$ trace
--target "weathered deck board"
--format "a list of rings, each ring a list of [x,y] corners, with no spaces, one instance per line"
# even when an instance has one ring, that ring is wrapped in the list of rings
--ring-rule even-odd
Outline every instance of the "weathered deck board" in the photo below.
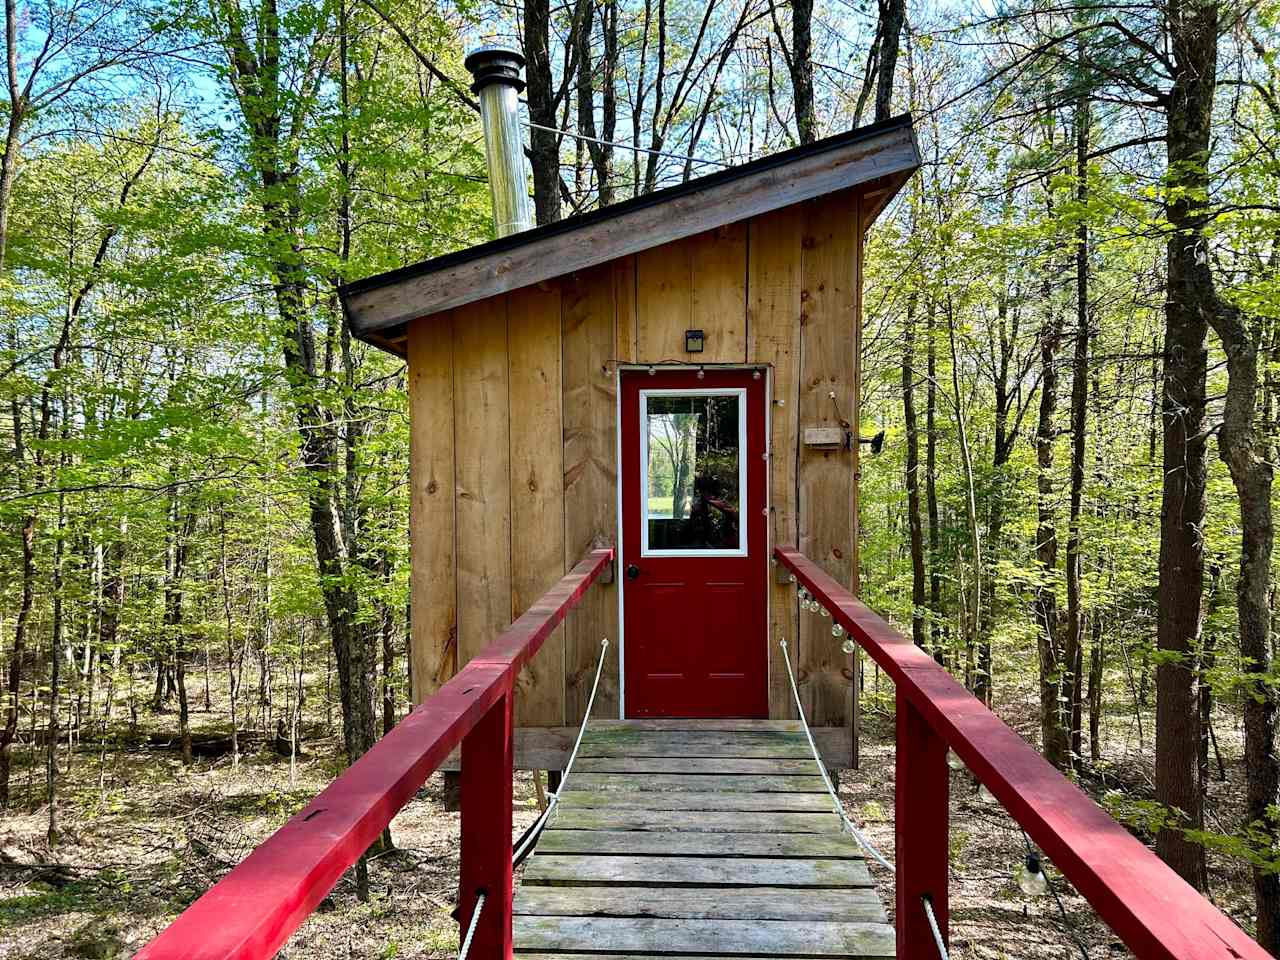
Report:
[[[677,733],[670,735],[647,732],[628,737],[605,736],[584,744],[580,753],[581,757],[696,757],[810,759],[811,755],[804,739],[782,734],[766,737],[739,735],[730,732],[706,734]]]
[[[610,773],[643,774],[659,773],[813,775],[814,765],[811,758],[802,759],[707,757],[579,757],[574,767],[576,773]]]
[[[783,833],[840,833],[840,825],[830,812],[816,813],[683,811],[622,809],[618,808],[566,808],[562,805],[557,811],[554,824],[557,830],[589,830],[612,829],[635,831],[655,831],[678,830],[686,832],[728,833],[734,832]]]
[[[748,811],[812,812],[831,812],[831,802],[827,794],[797,793],[670,792],[663,792],[626,794],[577,790],[565,790],[561,795],[560,807],[609,807],[623,809],[668,810]]]
[[[574,789],[607,792],[703,792],[820,793],[825,796],[825,787],[820,775],[812,773],[812,762],[810,775],[729,774],[647,774],[643,776],[613,773],[579,773],[573,778]]]
[[[542,834],[537,847],[539,854],[616,854],[650,856],[762,857],[862,859],[861,850],[839,834],[707,832],[614,830],[573,830],[549,829]]]
[[[736,955],[861,958],[894,956],[893,929],[882,923],[819,921],[783,921],[752,919],[702,920],[643,918],[544,917],[518,915],[514,923],[516,942],[534,950],[587,951],[606,943],[612,951],[630,952],[642,957],[675,951],[713,956]]]
[[[541,854],[530,860],[523,881],[531,883],[585,885],[590,884],[692,886],[756,886],[842,888],[870,887],[872,882],[865,863],[859,859],[843,860],[802,858],[576,855]]]
[[[526,866],[514,906],[515,945],[519,960],[753,960],[840,957],[887,958],[895,955],[894,935],[860,849],[841,830],[801,729],[791,721],[650,721],[593,721],[557,810]]]
[[[885,922],[887,916],[874,889],[836,890],[811,890],[798,897],[792,889],[771,887],[693,889],[664,887],[619,889],[605,887],[523,886],[516,897],[515,909],[518,914],[542,916],[597,916],[715,919],[835,920],[850,922]]]

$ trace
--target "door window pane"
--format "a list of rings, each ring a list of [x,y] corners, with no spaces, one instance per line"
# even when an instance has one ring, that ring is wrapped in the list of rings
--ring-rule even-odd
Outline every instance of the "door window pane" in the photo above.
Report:
[[[646,396],[647,482],[646,518],[649,550],[740,550],[740,474],[739,461],[740,395]]]

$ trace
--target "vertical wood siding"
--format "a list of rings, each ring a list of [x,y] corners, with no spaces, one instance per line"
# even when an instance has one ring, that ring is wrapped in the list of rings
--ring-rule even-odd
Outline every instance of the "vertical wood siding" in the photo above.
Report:
[[[454,310],[454,403],[459,665],[468,661],[511,623],[510,420],[506,297],[498,297]]]
[[[790,207],[753,219],[750,230],[748,292],[748,355],[753,362],[770,365],[772,393],[770,447],[770,546],[797,542],[797,449],[802,276],[801,243],[803,222],[800,208]],[[770,666],[770,716],[775,719],[795,719],[795,709],[779,639],[786,638],[795,668],[798,621],[797,593],[790,584],[780,584],[771,575],[769,636]]]
[[[464,662],[598,542],[617,542],[616,364],[679,361],[767,364],[772,381],[770,543],[794,542],[842,583],[856,588],[856,442],[852,452],[804,447],[804,427],[837,425],[846,417],[857,431],[858,349],[861,303],[861,227],[856,194],[848,192],[779,211],[412,324],[409,343],[413,447],[413,667],[418,700],[456,669],[453,642],[456,616],[459,658]],[[575,724],[584,711],[603,636],[612,644],[594,713],[617,717],[619,706],[617,585],[593,589],[522,677],[517,703],[521,724]],[[808,717],[815,725],[849,725],[856,709],[853,666],[830,633],[830,620],[796,612],[794,587],[770,583],[770,716],[789,719],[795,715],[776,639],[789,638]],[[684,353],[684,330],[703,328],[707,350],[697,357]]]
[[[616,543],[616,389],[614,364],[617,321],[613,268],[609,263],[563,279],[563,321],[562,348],[564,428],[563,441],[566,565],[574,564],[597,542]],[[619,698],[617,587],[591,590],[566,621],[566,705],[570,722],[579,722],[586,708],[603,637],[611,641],[595,707],[595,716],[617,717]]]
[[[510,403],[511,535],[511,583],[510,616],[513,621],[553,586],[565,571],[563,456],[561,405],[561,296],[559,282],[517,290],[507,297]],[[516,721],[523,725],[562,725],[565,721],[565,635],[563,625],[553,632],[516,682]]]
[[[856,196],[845,192],[808,203],[803,208],[802,270],[803,274],[799,412],[801,435],[798,460],[799,550],[818,563],[841,584],[852,586],[854,563],[853,477],[856,453],[808,447],[803,444],[804,428],[840,426],[843,419],[853,423],[856,447],[857,414],[855,389],[857,288],[858,205]],[[850,722],[852,708],[852,671],[849,658],[830,634],[831,620],[811,613],[800,616],[799,655],[802,699],[809,722],[815,726]]]
[[[412,634],[410,666],[414,702],[420,702],[435,691],[456,672],[456,598],[454,462],[454,432],[452,316],[447,314],[417,320],[410,328],[408,342],[408,378],[411,423],[410,450],[410,547],[412,586],[410,605]]]

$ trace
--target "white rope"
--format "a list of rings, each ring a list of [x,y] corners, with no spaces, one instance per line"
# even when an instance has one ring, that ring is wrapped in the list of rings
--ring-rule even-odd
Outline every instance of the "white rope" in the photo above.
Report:
[[[803,729],[823,781],[832,799],[834,813],[840,818],[843,828],[852,835],[858,844],[882,865],[891,871],[895,871],[895,867],[861,832],[848,816],[828,775],[808,725],[798,691],[796,680],[790,662],[786,639],[780,639],[779,643],[783,652],[783,658],[787,671],[793,696]]]
[[[467,931],[459,952],[459,960],[466,960],[487,895],[483,892],[478,892],[476,901]]]
[[[949,955],[940,931],[933,909],[931,900],[929,896],[923,895],[922,901],[935,941],[938,950],[942,960],[949,960]]]
[[[575,761],[588,725],[601,676],[609,642],[607,638],[603,638],[601,652],[586,709],[574,746],[561,776],[561,781],[557,790],[549,794],[547,806],[532,829],[528,831],[524,843],[514,852],[513,859],[517,864],[521,862],[529,849],[536,843],[542,829],[556,807],[561,792],[565,790],[569,774]]]

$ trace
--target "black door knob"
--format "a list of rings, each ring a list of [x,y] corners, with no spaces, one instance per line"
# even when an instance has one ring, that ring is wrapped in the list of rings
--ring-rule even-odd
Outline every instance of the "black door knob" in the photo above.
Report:
[[[634,580],[640,575],[640,568],[634,564],[629,564],[626,568],[626,577],[630,580]]]

